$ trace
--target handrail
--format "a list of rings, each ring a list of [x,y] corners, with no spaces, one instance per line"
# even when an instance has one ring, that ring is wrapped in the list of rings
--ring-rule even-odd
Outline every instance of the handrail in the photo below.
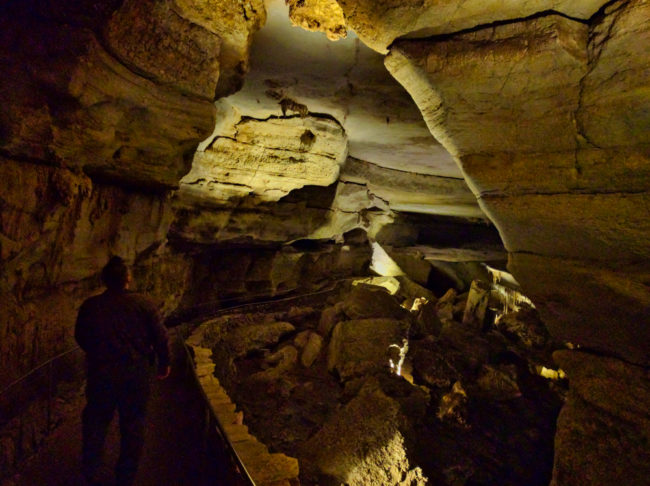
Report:
[[[0,396],[7,392],[10,389],[28,378],[33,374],[48,365],[61,358],[66,355],[78,350],[81,348],[77,345],[49,359],[31,370],[27,373],[21,377],[15,380],[0,391]]]
[[[199,389],[211,418],[217,426],[217,431],[223,440],[236,465],[240,470],[243,480],[250,486],[255,486],[255,483],[235,449],[227,434],[223,425],[210,405],[209,400],[195,372],[192,373],[196,385]],[[279,299],[272,299],[260,302],[247,303],[222,309],[205,318],[213,318],[219,315],[229,313],[249,307],[256,307],[271,304],[283,303],[329,292],[335,289],[337,285],[341,280],[338,280],[327,288],[317,291]],[[190,348],[185,341],[185,339],[182,339],[183,347],[190,363],[194,363]]]
[[[198,377],[194,371],[192,374],[194,378],[195,384],[198,388],[211,418],[217,426],[218,432],[222,439],[225,443],[229,452],[234,460],[243,478],[248,484],[250,486],[256,486],[256,484],[250,475],[243,462],[237,453],[225,430],[223,425],[209,404],[209,400],[204,390],[199,381]],[[183,346],[189,363],[195,363],[189,347],[183,339]]]

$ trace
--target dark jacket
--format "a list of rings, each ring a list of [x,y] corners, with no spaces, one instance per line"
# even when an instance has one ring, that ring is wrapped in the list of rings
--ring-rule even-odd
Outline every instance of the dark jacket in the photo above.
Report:
[[[154,356],[158,358],[158,371],[163,374],[170,362],[168,335],[156,306],[151,300],[143,295],[123,290],[109,290],[99,295],[87,299],[79,309],[75,330],[75,338],[81,347],[86,352],[89,369],[96,369],[108,366],[132,365],[143,362],[144,357],[153,360]]]

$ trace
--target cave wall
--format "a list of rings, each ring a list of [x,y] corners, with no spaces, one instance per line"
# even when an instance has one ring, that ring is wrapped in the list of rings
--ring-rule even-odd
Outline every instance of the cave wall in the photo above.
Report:
[[[16,410],[11,401],[19,400],[26,381],[5,390],[12,382],[58,354],[74,347],[73,328],[79,303],[102,288],[98,274],[110,255],[117,253],[133,264],[137,287],[151,294],[166,315],[176,307],[186,289],[193,261],[173,251],[165,244],[173,215],[169,192],[189,169],[196,145],[213,131],[215,110],[213,100],[217,92],[230,93],[240,86],[248,66],[247,56],[252,33],[264,22],[265,13],[262,1],[208,3],[173,1],[85,1],[58,2],[35,0],[3,2],[0,8],[0,63],[3,79],[0,94],[0,305],[3,310],[0,322],[0,380],[2,415],[0,426],[0,468],[3,477],[37,448],[53,422],[42,417],[55,414],[40,395]],[[83,356],[72,353],[78,364]],[[40,377],[42,369],[31,377]]]
[[[629,362],[623,366],[615,358],[557,358],[575,379],[574,391],[562,416],[557,441],[555,484],[570,484],[593,473],[593,464],[632,450],[631,467],[647,478],[647,421],[643,408],[626,413],[627,404],[593,392],[593,383],[624,383],[621,393],[647,388],[650,293],[648,198],[649,136],[648,52],[650,4],[647,0],[574,2],[537,0],[493,5],[477,2],[384,2],[340,0],[333,26],[324,27],[333,38],[342,34],[345,22],[369,46],[388,55],[385,65],[416,101],[432,133],[454,155],[483,210],[497,226],[509,253],[509,266],[557,338]],[[219,238],[240,244],[257,238],[268,244],[304,237],[329,239],[356,228],[373,229],[392,219],[377,184],[358,183],[357,170],[364,162],[354,160],[337,185],[291,194],[275,205],[241,205],[236,212],[224,206],[202,211],[182,197],[171,200],[169,193],[189,170],[197,145],[214,130],[215,98],[237,91],[246,73],[252,33],[265,22],[263,1],[114,0],[102,2],[6,1],[0,8],[0,64],[4,78],[0,90],[0,261],[0,302],[4,311],[0,327],[1,387],[72,344],[72,327],[79,302],[100,288],[97,273],[111,253],[120,253],[135,265],[137,283],[157,299],[167,314],[181,302],[194,305],[215,295],[185,294],[198,261],[170,249],[166,235],[202,244]],[[307,267],[286,265],[307,257],[270,252],[260,256],[260,286],[272,293],[289,287]],[[593,443],[602,440],[607,423],[615,423],[621,442],[610,441],[607,455],[587,447],[571,455],[580,431],[590,430]],[[290,2],[295,22],[313,28],[316,24],[300,2]],[[255,274],[238,279],[232,288],[246,293],[256,286]],[[600,484],[616,484],[627,469],[613,467]],[[0,436],[3,452],[23,441],[13,433]],[[314,266],[328,271],[344,260],[314,260]],[[2,453],[3,469],[10,468],[18,456]],[[232,282],[220,281],[214,290],[218,294]],[[207,276],[216,256],[201,271]],[[287,275],[273,274],[276,263]],[[639,380],[618,380],[619,376],[636,376]],[[645,391],[638,400],[648,404]]]
[[[404,83],[417,101],[431,129],[456,156],[484,210],[497,225],[510,256],[510,269],[537,303],[552,332],[561,339],[622,357],[640,364],[648,364],[649,332],[638,324],[647,319],[650,300],[647,238],[650,230],[644,209],[648,205],[648,99],[645,83],[650,61],[645,49],[636,50],[650,38],[648,2],[615,3],[587,24],[552,14],[433,41],[399,41],[385,62],[394,75]],[[576,279],[584,283],[576,289]]]
[[[497,226],[510,257],[508,267],[537,306],[553,336],[589,352],[557,360],[566,368],[573,391],[561,416],[557,437],[553,484],[615,484],[648,475],[647,444],[647,414],[630,412],[617,396],[632,394],[649,405],[643,391],[647,384],[650,305],[648,236],[648,169],[650,165],[650,98],[647,87],[650,59],[646,48],[650,35],[650,4],[645,1],[612,2],[586,21],[548,12],[525,19],[477,27],[466,32],[423,40],[399,40],[392,45],[385,66],[411,93],[432,132],[457,159],[483,210]],[[618,394],[610,397],[594,387],[618,382]],[[640,379],[632,386],[629,377],[621,381],[626,372]],[[622,362],[600,358],[600,354],[618,357]]]

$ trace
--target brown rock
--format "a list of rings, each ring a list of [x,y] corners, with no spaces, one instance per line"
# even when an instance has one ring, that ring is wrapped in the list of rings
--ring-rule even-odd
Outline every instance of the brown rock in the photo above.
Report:
[[[331,331],[337,323],[343,320],[344,315],[343,312],[343,303],[337,303],[336,305],[326,308],[322,311],[320,319],[318,326],[318,331],[321,336],[329,337]]]
[[[350,293],[344,302],[343,309],[346,315],[351,319],[382,318],[405,319],[409,319],[409,313],[406,309],[402,308],[396,298],[382,288],[372,287],[360,284],[353,287]]]
[[[467,325],[475,329],[480,331],[483,327],[491,289],[490,285],[479,280],[472,281],[462,320],[463,324]]]
[[[402,341],[406,336],[408,323],[391,319],[376,318],[339,322],[333,331],[328,351],[328,370],[335,370],[343,380],[356,376],[389,368],[390,347],[393,343],[401,346]]]
[[[312,332],[309,336],[309,338],[303,350],[300,360],[304,367],[311,367],[312,365],[320,355],[323,345],[323,338],[317,333]]]
[[[447,0],[432,2],[393,0],[384,1],[380,4],[371,0],[337,0],[343,10],[348,26],[355,31],[366,44],[379,52],[385,53],[392,42],[397,38],[412,37],[422,38],[442,34],[448,34],[490,24],[496,20],[514,20],[528,17],[534,14],[551,10],[564,13],[570,16],[587,20],[606,3],[602,0],[592,0],[578,3],[567,0],[533,0],[511,3],[488,4],[479,0],[464,1],[460,6],[456,0]]]
[[[347,31],[341,8],[335,0],[288,0],[290,18],[293,24],[311,31],[321,31],[325,33],[330,40],[337,40],[346,37]]]
[[[234,357],[242,356],[253,350],[258,350],[278,343],[281,337],[286,334],[295,330],[294,326],[287,322],[273,322],[236,328],[226,336],[225,341],[226,346]]]
[[[458,293],[453,289],[449,289],[435,304],[437,313],[439,318],[444,321],[449,321],[453,320],[454,316],[454,310],[455,300]]]
[[[415,305],[417,308],[415,322],[411,329],[411,337],[415,338],[427,336],[438,336],[442,329],[442,324],[438,315],[436,307],[436,303],[426,300],[417,302],[417,299]]]
[[[304,463],[309,475],[322,481],[328,480],[358,486],[370,484],[423,485],[427,482],[418,468],[412,469],[404,443],[404,438],[399,404],[394,400],[383,393],[376,383],[369,382],[364,385],[358,395],[334,415],[304,446],[304,455],[310,459]]]
[[[625,484],[646,484],[650,473],[650,453],[647,446],[650,440],[650,418],[647,405],[650,401],[650,382],[646,370],[612,358],[605,358],[579,352],[562,351],[554,353],[554,358],[568,375],[570,384],[569,397],[559,416],[555,444],[555,460],[552,485],[557,486],[592,483],[605,486]]]

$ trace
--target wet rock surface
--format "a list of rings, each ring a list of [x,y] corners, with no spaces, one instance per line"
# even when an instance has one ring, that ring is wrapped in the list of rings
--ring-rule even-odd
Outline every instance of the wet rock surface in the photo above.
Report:
[[[537,373],[543,366],[554,367],[550,354],[554,348],[532,307],[502,316],[500,327],[484,317],[481,325],[462,323],[463,313],[472,313],[478,319],[475,306],[463,295],[447,294],[448,305],[466,308],[445,318],[446,309],[425,301],[410,312],[399,305],[405,300],[371,284],[367,278],[299,311],[277,304],[263,312],[226,315],[203,324],[205,330],[202,346],[212,347],[216,375],[243,414],[244,422],[266,447],[299,459],[301,484],[382,484],[407,485],[428,483],[446,485],[468,484],[547,485],[552,477],[554,425],[565,394],[565,383],[548,381]],[[437,315],[427,317],[437,325],[422,326],[422,308]],[[253,342],[243,336],[274,334],[275,338]],[[287,322],[285,335],[272,332],[282,322]],[[247,352],[231,354],[234,344]],[[489,290],[489,283],[476,285]]]

